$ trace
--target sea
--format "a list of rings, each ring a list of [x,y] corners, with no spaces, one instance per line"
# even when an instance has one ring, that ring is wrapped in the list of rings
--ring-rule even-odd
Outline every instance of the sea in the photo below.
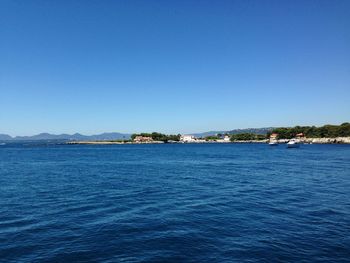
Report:
[[[0,148],[0,262],[350,262],[350,145],[302,145],[297,149],[287,149],[285,145],[272,147],[266,144],[151,144],[129,145],[69,145],[53,143],[1,143]]]

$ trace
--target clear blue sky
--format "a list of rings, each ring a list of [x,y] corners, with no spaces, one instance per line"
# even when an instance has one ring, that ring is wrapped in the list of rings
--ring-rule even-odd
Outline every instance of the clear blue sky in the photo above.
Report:
[[[337,124],[350,120],[350,0],[311,1],[307,0],[297,1],[197,1],[107,1],[102,0],[90,1],[59,0],[55,1],[0,0],[0,132],[12,135],[30,135],[41,132],[90,134],[113,131],[127,132],[156,131],[168,133],[183,133],[253,127]]]

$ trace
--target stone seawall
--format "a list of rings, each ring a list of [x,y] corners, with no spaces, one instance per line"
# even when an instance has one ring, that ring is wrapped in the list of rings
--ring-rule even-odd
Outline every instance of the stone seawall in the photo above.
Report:
[[[334,138],[308,138],[300,139],[300,142],[305,143],[325,144],[350,144],[350,137],[338,137]],[[278,140],[278,143],[286,143],[290,140],[286,139],[282,139]]]
[[[334,138],[305,138],[300,140],[300,142],[304,143],[325,144],[350,144],[350,137],[338,137]],[[145,142],[139,143],[141,142],[131,142],[109,141],[70,141],[72,142],[67,142],[67,144],[90,144],[90,145],[94,144],[98,145],[99,144],[148,144],[165,143],[160,141]],[[266,139],[263,140],[245,140],[235,141],[231,142],[232,143],[267,143],[270,141]],[[230,142],[224,141],[207,141],[202,140],[198,141],[191,142],[189,143],[231,143]],[[290,140],[286,139],[280,139],[276,142],[283,144],[284,143],[286,143]],[[184,143],[182,142],[169,142],[172,143]]]
[[[309,143],[326,144],[339,143],[346,144],[350,144],[350,137],[338,137],[334,138],[307,138],[303,140],[304,142]]]
[[[305,143],[324,144],[350,144],[350,137],[338,137],[334,138],[308,138],[300,139],[300,142]],[[232,143],[267,143],[270,141],[268,140],[244,140],[240,141],[235,141]],[[285,143],[286,143],[290,140],[288,139],[280,139],[276,141],[282,144]]]

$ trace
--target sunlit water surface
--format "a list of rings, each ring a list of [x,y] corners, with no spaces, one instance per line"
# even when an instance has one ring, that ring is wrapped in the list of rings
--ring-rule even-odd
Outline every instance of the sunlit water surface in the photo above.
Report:
[[[299,149],[286,149],[285,145],[274,147],[263,144],[131,145],[116,145],[96,146],[8,144],[0,146],[0,261],[7,262],[278,262],[350,262],[350,145],[304,145]]]

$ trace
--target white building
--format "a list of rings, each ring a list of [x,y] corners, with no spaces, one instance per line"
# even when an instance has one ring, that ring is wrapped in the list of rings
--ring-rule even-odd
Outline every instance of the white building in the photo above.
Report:
[[[180,140],[182,142],[196,142],[196,138],[194,136],[190,135],[181,135]]]
[[[225,141],[223,142],[230,142],[230,136],[226,135],[225,135],[223,140]]]

